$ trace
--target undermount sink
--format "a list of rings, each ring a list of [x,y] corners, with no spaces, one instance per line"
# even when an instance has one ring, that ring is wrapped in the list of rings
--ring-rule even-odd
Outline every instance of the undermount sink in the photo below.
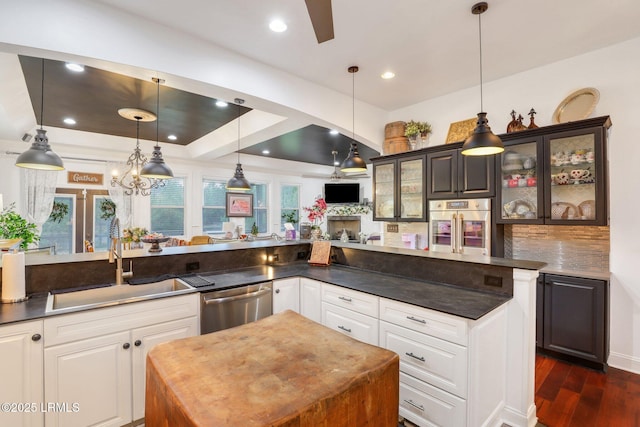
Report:
[[[177,295],[190,292],[196,289],[179,279],[173,278],[147,284],[133,285],[126,284],[87,289],[55,294],[49,293],[45,311],[47,313],[53,313],[91,308],[103,307],[171,295]]]

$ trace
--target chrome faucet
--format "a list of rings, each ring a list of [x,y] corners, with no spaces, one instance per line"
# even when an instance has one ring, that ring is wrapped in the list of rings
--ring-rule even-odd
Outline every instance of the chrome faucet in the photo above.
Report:
[[[271,238],[275,239],[276,241],[280,241],[284,238],[276,233],[272,233],[271,236]]]
[[[133,277],[132,259],[131,261],[130,259],[129,272],[123,272],[122,259],[122,240],[120,234],[120,225],[118,217],[114,217],[111,222],[110,229],[110,237],[111,241],[109,253],[109,263],[113,263],[116,262],[116,285],[122,285],[123,279]]]

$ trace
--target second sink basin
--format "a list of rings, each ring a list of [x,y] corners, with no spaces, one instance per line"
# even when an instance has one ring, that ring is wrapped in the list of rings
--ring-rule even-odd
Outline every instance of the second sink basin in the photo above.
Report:
[[[45,313],[54,313],[64,311],[73,311],[83,309],[101,307],[171,295],[177,295],[190,292],[196,289],[179,279],[174,278],[146,284],[136,285],[115,285],[104,287],[54,294],[49,293]]]

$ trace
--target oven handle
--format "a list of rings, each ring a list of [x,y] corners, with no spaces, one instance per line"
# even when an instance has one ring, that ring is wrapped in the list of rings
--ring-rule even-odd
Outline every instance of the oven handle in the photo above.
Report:
[[[463,240],[464,229],[463,226],[464,217],[462,213],[460,213],[458,219],[457,232],[458,230],[457,237],[458,241],[457,245],[457,249],[458,253],[462,254],[464,249]]]
[[[250,299],[248,298],[258,297],[271,292],[272,291],[270,287],[267,287],[255,292],[248,293],[235,296],[218,298],[215,297],[207,299],[206,296],[203,299],[204,304],[216,304],[233,301],[244,299]]]
[[[452,253],[456,253],[457,233],[457,215],[454,213],[451,218],[450,242]]]

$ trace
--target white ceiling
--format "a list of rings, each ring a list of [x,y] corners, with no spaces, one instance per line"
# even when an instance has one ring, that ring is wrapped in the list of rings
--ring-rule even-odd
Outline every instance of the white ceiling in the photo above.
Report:
[[[193,35],[274,67],[345,94],[352,94],[351,80],[345,77],[349,65],[360,65],[360,70],[355,81],[357,98],[385,110],[390,111],[461,89],[477,85],[479,81],[478,17],[471,14],[472,0],[333,0],[335,39],[318,45],[303,0],[180,0],[99,0],[105,4]],[[640,2],[635,0],[492,0],[482,18],[484,82],[489,81],[640,36]],[[277,34],[267,28],[272,17],[279,17],[288,24],[288,32]],[[389,69],[396,73],[396,79],[383,81],[379,74]]]

